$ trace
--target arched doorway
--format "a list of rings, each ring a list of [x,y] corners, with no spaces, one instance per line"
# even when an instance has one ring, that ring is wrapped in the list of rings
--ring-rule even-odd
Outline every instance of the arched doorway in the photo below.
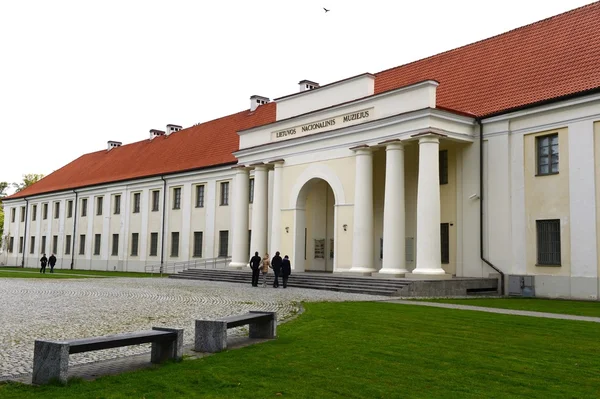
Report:
[[[336,200],[333,189],[326,180],[319,178],[312,178],[305,183],[300,190],[297,197],[295,211],[294,257],[296,264],[296,269],[311,272],[334,272],[335,265],[336,214],[335,210]]]

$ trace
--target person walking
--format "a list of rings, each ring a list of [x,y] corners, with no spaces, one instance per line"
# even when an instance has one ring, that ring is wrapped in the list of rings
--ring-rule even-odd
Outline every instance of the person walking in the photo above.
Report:
[[[281,272],[282,258],[280,257],[280,253],[278,250],[275,255],[271,261],[271,266],[274,272],[274,275],[273,288],[278,288],[279,286],[279,276]]]
[[[44,273],[45,275],[45,271],[48,260],[46,257],[46,256],[45,252],[40,260],[41,266],[40,273]]]
[[[261,267],[263,279],[263,288],[266,287],[267,277],[268,271],[270,267],[269,253],[266,253],[264,257],[262,258],[261,263]]]
[[[51,254],[50,258],[48,260],[48,264],[50,267],[50,273],[53,273],[53,270],[56,263],[57,259],[54,254]]]
[[[258,284],[259,277],[261,262],[261,257],[260,257],[258,252],[255,252],[255,254],[250,260],[250,266],[252,270],[252,286],[257,288]]]
[[[281,272],[282,276],[283,284],[283,288],[286,288],[287,286],[288,279],[291,273],[291,264],[288,255],[285,255],[285,256],[282,262]]]

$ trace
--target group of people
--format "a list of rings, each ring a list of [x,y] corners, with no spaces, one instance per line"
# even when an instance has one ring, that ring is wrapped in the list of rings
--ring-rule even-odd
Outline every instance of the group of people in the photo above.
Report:
[[[57,260],[54,254],[53,254],[48,258],[47,259],[45,252],[40,260],[41,266],[40,273],[44,273],[45,275],[46,266],[49,265],[50,267],[50,273],[53,273],[53,270],[55,266]]]
[[[263,280],[263,287],[266,287],[267,275],[270,267],[273,271],[274,275],[273,288],[279,288],[279,277],[281,274],[282,278],[283,288],[287,288],[288,279],[291,273],[291,264],[288,255],[285,255],[283,259],[281,257],[278,250],[272,259],[269,258],[269,254],[267,253],[261,258],[258,252],[250,259],[250,266],[252,270],[252,287],[258,287],[259,274],[262,272]]]

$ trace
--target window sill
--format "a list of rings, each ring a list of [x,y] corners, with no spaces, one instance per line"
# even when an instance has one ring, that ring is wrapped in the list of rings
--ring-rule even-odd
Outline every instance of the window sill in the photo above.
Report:
[[[204,208],[204,206],[202,205],[200,206],[196,205],[195,208]]]
[[[538,267],[562,267],[562,265],[560,264],[542,264],[536,263],[535,266]]]
[[[550,173],[546,173],[542,174],[538,173],[535,174],[535,177],[552,176],[557,175],[560,173],[558,172],[554,172]]]

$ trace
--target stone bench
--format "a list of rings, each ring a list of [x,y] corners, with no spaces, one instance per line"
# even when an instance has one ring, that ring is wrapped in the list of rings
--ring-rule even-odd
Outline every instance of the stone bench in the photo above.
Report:
[[[277,316],[276,312],[268,312],[252,311],[247,314],[227,317],[216,320],[195,320],[195,351],[214,353],[227,349],[227,329],[237,327],[244,325],[249,325],[249,338],[271,339],[276,337],[276,328]]]
[[[62,383],[67,383],[69,354],[79,353],[148,343],[152,343],[151,354],[151,363],[159,363],[171,359],[179,361],[183,355],[183,329],[154,327],[150,330],[91,338],[56,341],[35,340],[32,384],[46,384],[55,378]]]

